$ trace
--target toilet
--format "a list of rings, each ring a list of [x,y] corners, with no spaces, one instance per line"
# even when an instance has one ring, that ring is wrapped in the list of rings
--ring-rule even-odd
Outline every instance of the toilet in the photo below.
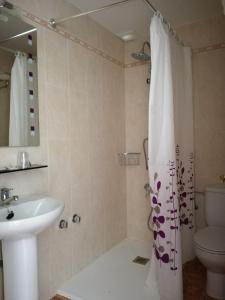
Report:
[[[196,232],[194,236],[194,246],[196,255],[201,262],[207,269],[207,286],[206,291],[207,295],[213,298],[220,300],[225,300],[225,185],[218,185],[216,186],[207,187],[205,193],[205,208],[206,222],[208,226]]]

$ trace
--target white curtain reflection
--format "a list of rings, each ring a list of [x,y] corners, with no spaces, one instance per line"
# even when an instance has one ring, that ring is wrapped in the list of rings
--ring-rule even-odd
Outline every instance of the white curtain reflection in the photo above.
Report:
[[[16,55],[14,63],[11,72],[11,79],[10,102],[10,112],[9,133],[9,146],[28,145],[28,87],[27,70],[28,68],[27,55],[20,52],[19,51]]]

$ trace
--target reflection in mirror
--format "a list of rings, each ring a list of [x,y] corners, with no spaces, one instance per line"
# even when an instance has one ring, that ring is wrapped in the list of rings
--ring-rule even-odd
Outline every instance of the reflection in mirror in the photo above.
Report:
[[[36,28],[26,23],[12,11],[5,8],[1,8],[0,13],[0,146],[39,146],[39,128],[38,105],[38,93],[37,70],[37,39]]]

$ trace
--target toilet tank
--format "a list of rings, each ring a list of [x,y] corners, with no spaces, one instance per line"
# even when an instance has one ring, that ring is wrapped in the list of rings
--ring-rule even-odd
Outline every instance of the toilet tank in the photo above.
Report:
[[[209,227],[210,226],[220,226],[225,227],[225,185],[214,185],[216,186],[211,186],[206,188],[205,195],[205,205],[206,221]]]

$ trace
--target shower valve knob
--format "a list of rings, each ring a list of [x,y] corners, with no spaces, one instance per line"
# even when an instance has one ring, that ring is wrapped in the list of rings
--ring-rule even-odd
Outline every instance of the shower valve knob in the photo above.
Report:
[[[220,175],[220,177],[219,178],[222,183],[225,183],[225,175]]]
[[[59,226],[60,229],[64,229],[68,228],[68,222],[66,220],[62,219],[61,221],[60,219]]]
[[[80,223],[81,221],[81,217],[79,215],[75,214],[74,213],[72,220],[73,223]]]

